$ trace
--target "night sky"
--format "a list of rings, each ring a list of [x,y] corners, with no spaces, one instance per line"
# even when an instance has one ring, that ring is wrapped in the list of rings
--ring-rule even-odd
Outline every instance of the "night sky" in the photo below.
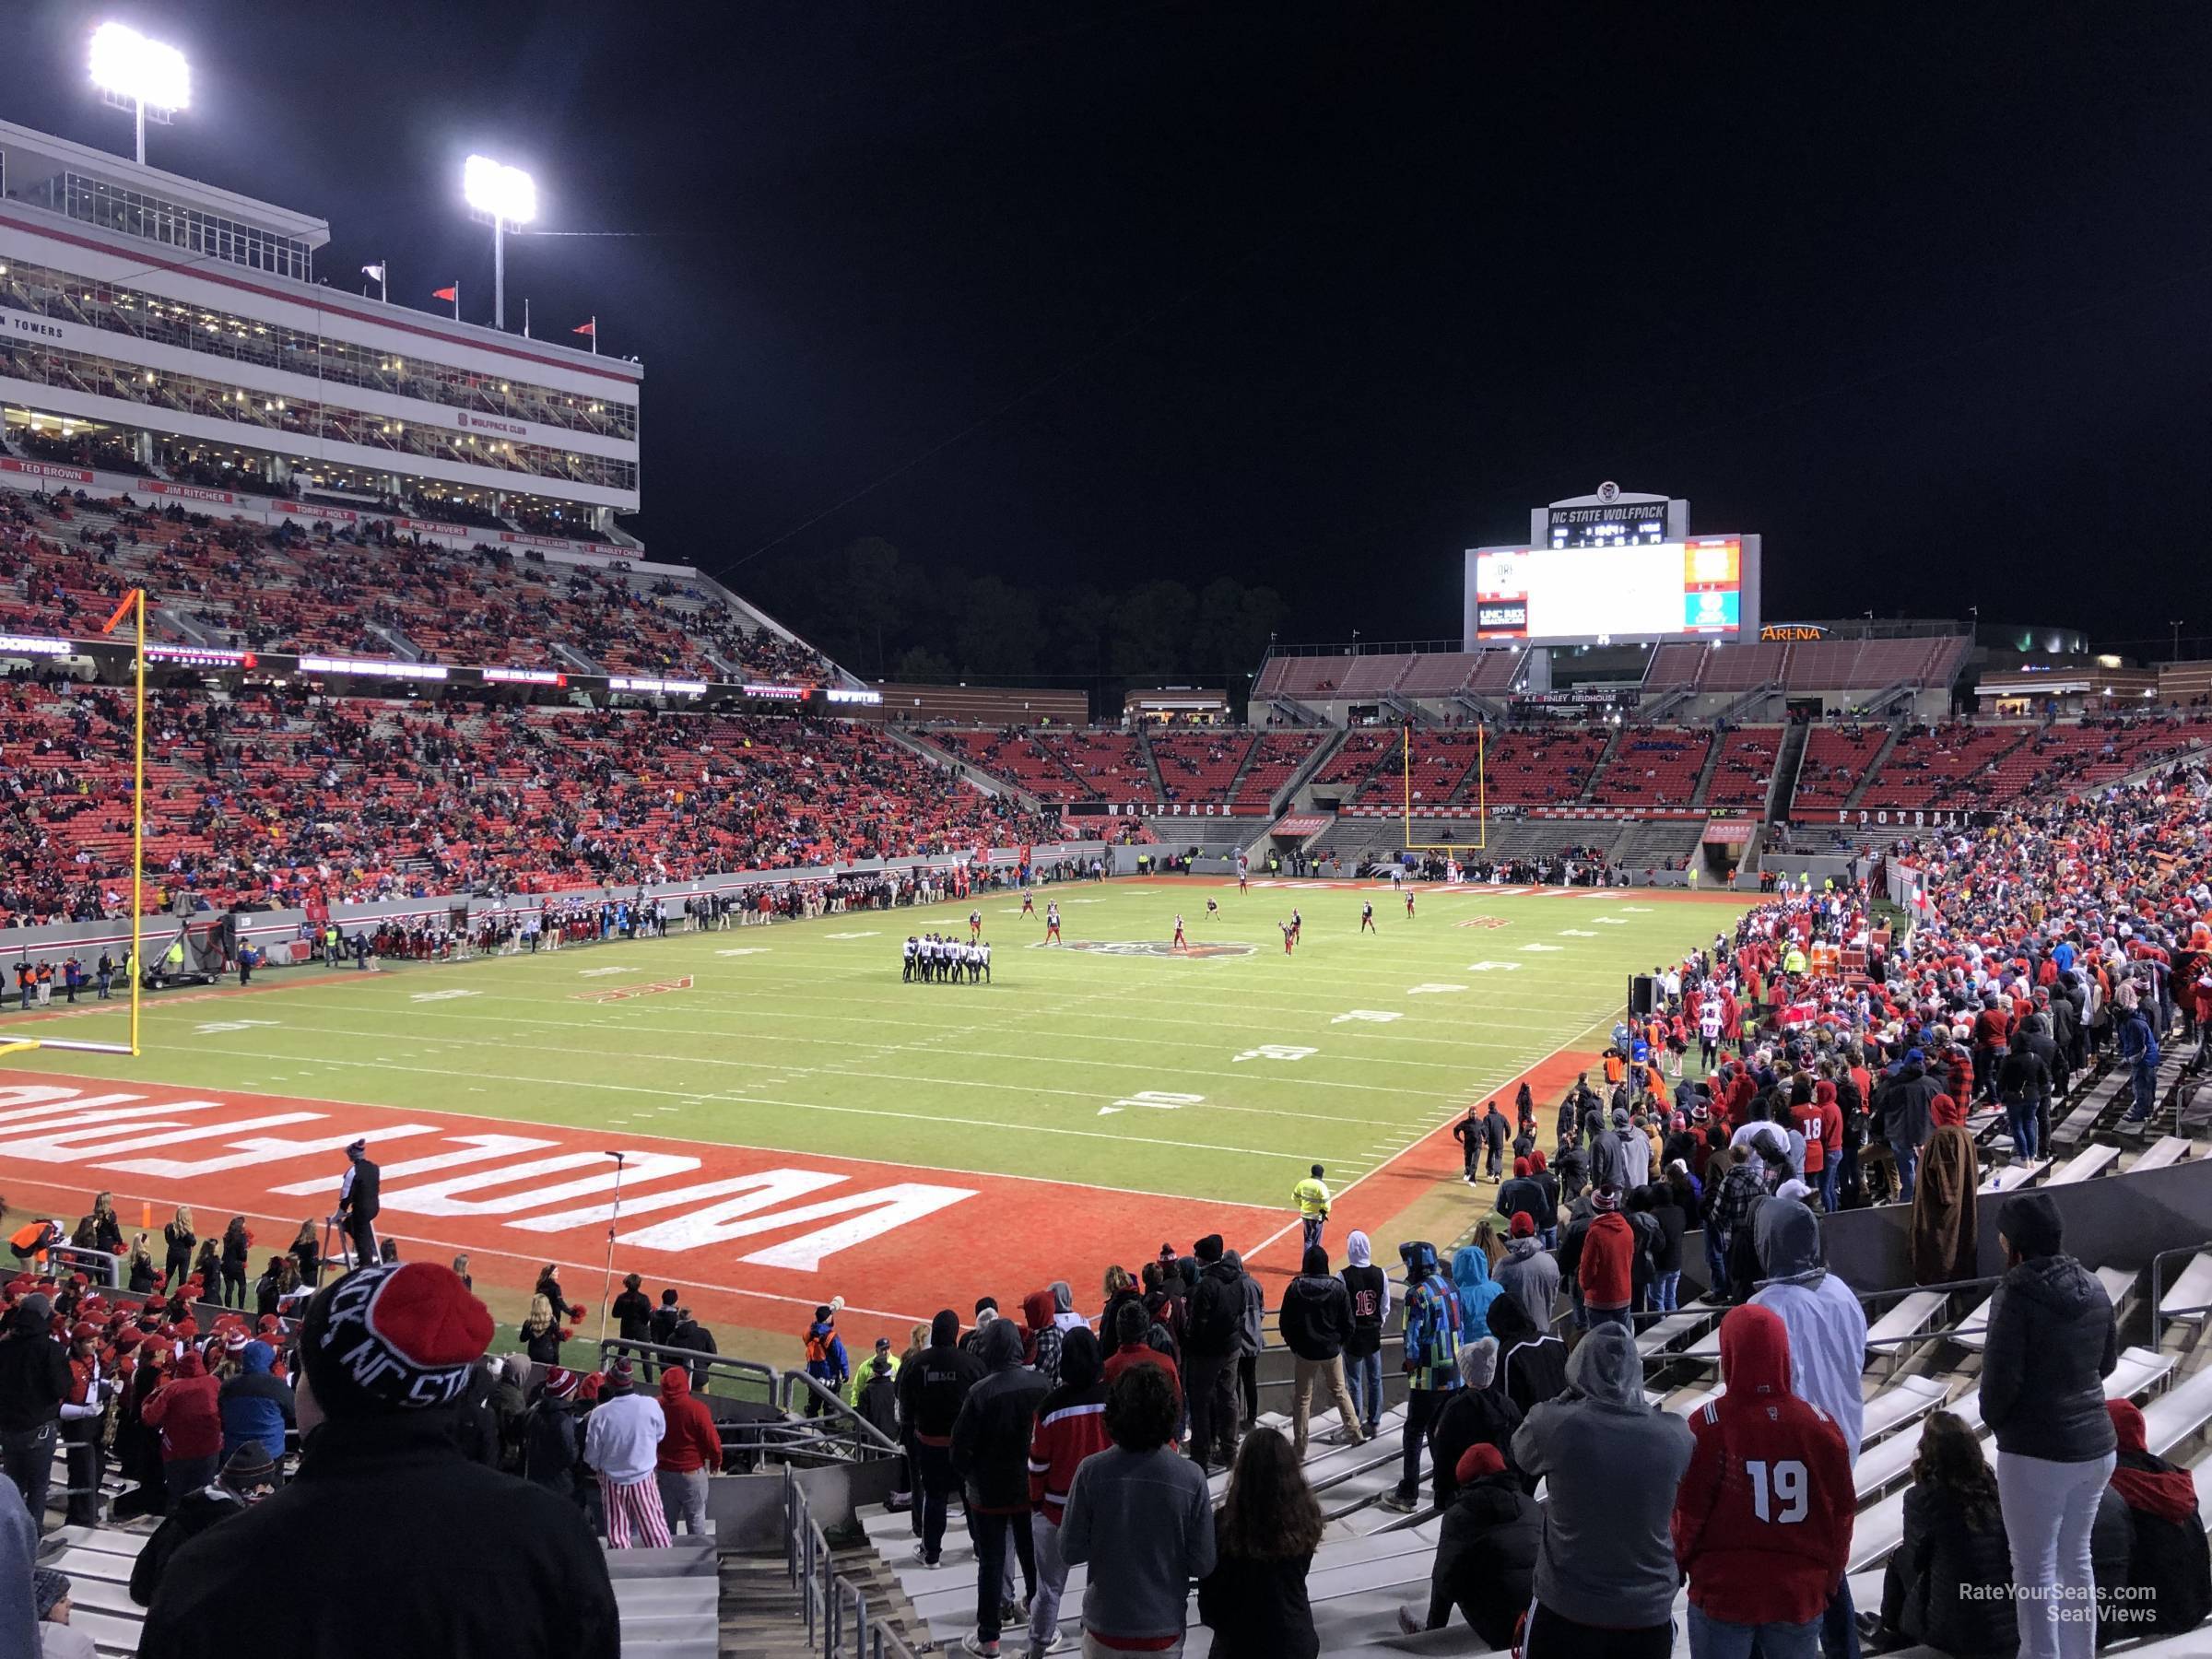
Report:
[[[1429,639],[1457,633],[1462,547],[1524,536],[1529,506],[1614,480],[1692,500],[1694,529],[1764,532],[1768,619],[1885,613],[2078,623],[2104,646],[2165,645],[2172,618],[2212,638],[2212,6],[1971,5],[1100,5],[309,4],[13,2],[0,17],[0,116],[126,150],[130,130],[85,81],[84,38],[110,15],[181,46],[194,63],[199,106],[151,139],[155,164],[329,218],[321,274],[355,289],[361,263],[389,258],[394,299],[431,310],[430,290],[459,277],[471,321],[490,321],[490,240],[459,205],[460,159],[476,148],[535,171],[547,229],[647,234],[510,243],[509,323],[552,339],[595,312],[604,349],[645,361],[642,533],[655,549],[783,592],[855,537],[882,536],[912,566],[1047,587],[1159,576],[1273,584],[1288,601],[1285,639]]]

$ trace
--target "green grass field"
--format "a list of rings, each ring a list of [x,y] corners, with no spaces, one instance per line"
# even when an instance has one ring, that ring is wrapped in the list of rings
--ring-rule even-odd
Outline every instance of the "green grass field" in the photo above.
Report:
[[[1176,1196],[1277,1205],[1308,1158],[1346,1183],[1388,1160],[1463,1105],[1565,1045],[1594,1045],[1623,1003],[1626,977],[1712,937],[1734,908],[1650,894],[1422,888],[1413,920],[1391,891],[1349,884],[1264,886],[1129,880],[1040,890],[1061,902],[1067,947],[1041,947],[1042,920],[1018,917],[1018,893],[977,900],[995,957],[991,985],[901,983],[898,947],[911,929],[966,932],[966,903],[370,972],[270,971],[246,994],[149,998],[141,1060],[50,1052],[11,1057],[12,1068],[522,1120],[976,1172],[1037,1176]],[[114,1006],[58,1019],[0,1020],[10,1034],[116,1038],[123,1018]],[[1165,947],[1180,910],[1199,957],[1110,953],[1082,944]],[[1287,959],[1277,925],[1297,904],[1306,920],[1301,947]],[[1379,935],[1359,934],[1359,904],[1371,897]]]

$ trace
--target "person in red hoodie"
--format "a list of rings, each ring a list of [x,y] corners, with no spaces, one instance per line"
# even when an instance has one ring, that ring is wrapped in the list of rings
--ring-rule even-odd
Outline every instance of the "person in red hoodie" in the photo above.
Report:
[[[1633,1294],[1635,1253],[1638,1244],[1634,1228],[1621,1210],[1622,1194],[1617,1185],[1607,1184],[1597,1189],[1591,1197],[1594,1213],[1580,1239],[1571,1269],[1579,1284],[1586,1325],[1592,1328],[1608,1320],[1633,1331],[1630,1310]]]
[[[1721,1324],[1721,1367],[1726,1392],[1692,1414],[1693,1452],[1677,1494],[1671,1526],[1676,1557],[1688,1576],[1691,1659],[1736,1659],[1757,1651],[1768,1659],[1818,1659],[1823,1614],[1848,1563],[1856,1505],[1851,1461],[1841,1430],[1824,1411],[1792,1394],[1788,1334],[1783,1320],[1765,1306],[1748,1304],[1732,1311]]]
[[[680,1366],[665,1371],[660,1380],[659,1396],[665,1426],[656,1458],[656,1484],[670,1535],[675,1535],[679,1519],[693,1536],[704,1534],[709,1477],[723,1467],[723,1447],[708,1406],[692,1394],[689,1372]]]
[[[218,1379],[208,1374],[198,1349],[188,1347],[177,1360],[172,1374],[144,1403],[141,1420],[159,1430],[163,1479],[169,1514],[174,1512],[181,1499],[207,1486],[215,1477],[222,1440]]]

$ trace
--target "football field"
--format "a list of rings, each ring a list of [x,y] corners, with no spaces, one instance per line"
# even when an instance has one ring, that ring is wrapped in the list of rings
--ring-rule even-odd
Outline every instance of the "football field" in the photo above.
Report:
[[[1734,901],[1632,890],[1418,888],[1411,917],[1397,891],[1377,885],[1130,879],[1039,889],[1037,916],[1020,915],[1020,895],[441,964],[273,972],[253,985],[148,999],[139,1060],[47,1052],[10,1057],[0,1091],[0,1175],[11,1184],[111,1189],[147,1206],[191,1202],[288,1222],[322,1215],[347,1139],[365,1134],[385,1171],[382,1232],[422,1244],[596,1265],[611,1224],[641,1272],[798,1305],[839,1292],[887,1320],[924,1317],[958,1288],[1016,1296],[1052,1277],[1091,1276],[1110,1259],[1135,1265],[1206,1230],[1276,1259],[1292,1183],[1319,1161],[1354,1226],[1370,1176],[1399,1169],[1463,1109],[1535,1072],[1547,1131],[1559,1065],[1601,1047],[1632,971],[1672,960],[1733,921]],[[972,907],[994,949],[990,984],[901,982],[900,945],[912,929],[966,934]],[[120,1004],[6,1017],[6,1034],[114,1038]],[[1064,944],[1043,944],[1046,900],[1060,904]],[[1280,927],[1296,907],[1304,920],[1298,949],[1286,956]],[[1191,949],[1169,948],[1179,912]]]

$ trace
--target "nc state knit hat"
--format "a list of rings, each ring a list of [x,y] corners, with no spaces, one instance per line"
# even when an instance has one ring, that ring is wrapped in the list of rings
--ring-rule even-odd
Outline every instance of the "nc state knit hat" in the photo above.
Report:
[[[311,1300],[301,1327],[300,1347],[309,1382],[328,1417],[443,1406],[461,1395],[474,1363],[485,1354],[494,1331],[490,1315],[450,1268],[428,1261],[364,1267],[327,1286]]]
[[[1535,1231],[1533,1218],[1527,1211],[1516,1211],[1512,1218],[1509,1226],[1510,1237],[1516,1238],[1533,1237]]]

